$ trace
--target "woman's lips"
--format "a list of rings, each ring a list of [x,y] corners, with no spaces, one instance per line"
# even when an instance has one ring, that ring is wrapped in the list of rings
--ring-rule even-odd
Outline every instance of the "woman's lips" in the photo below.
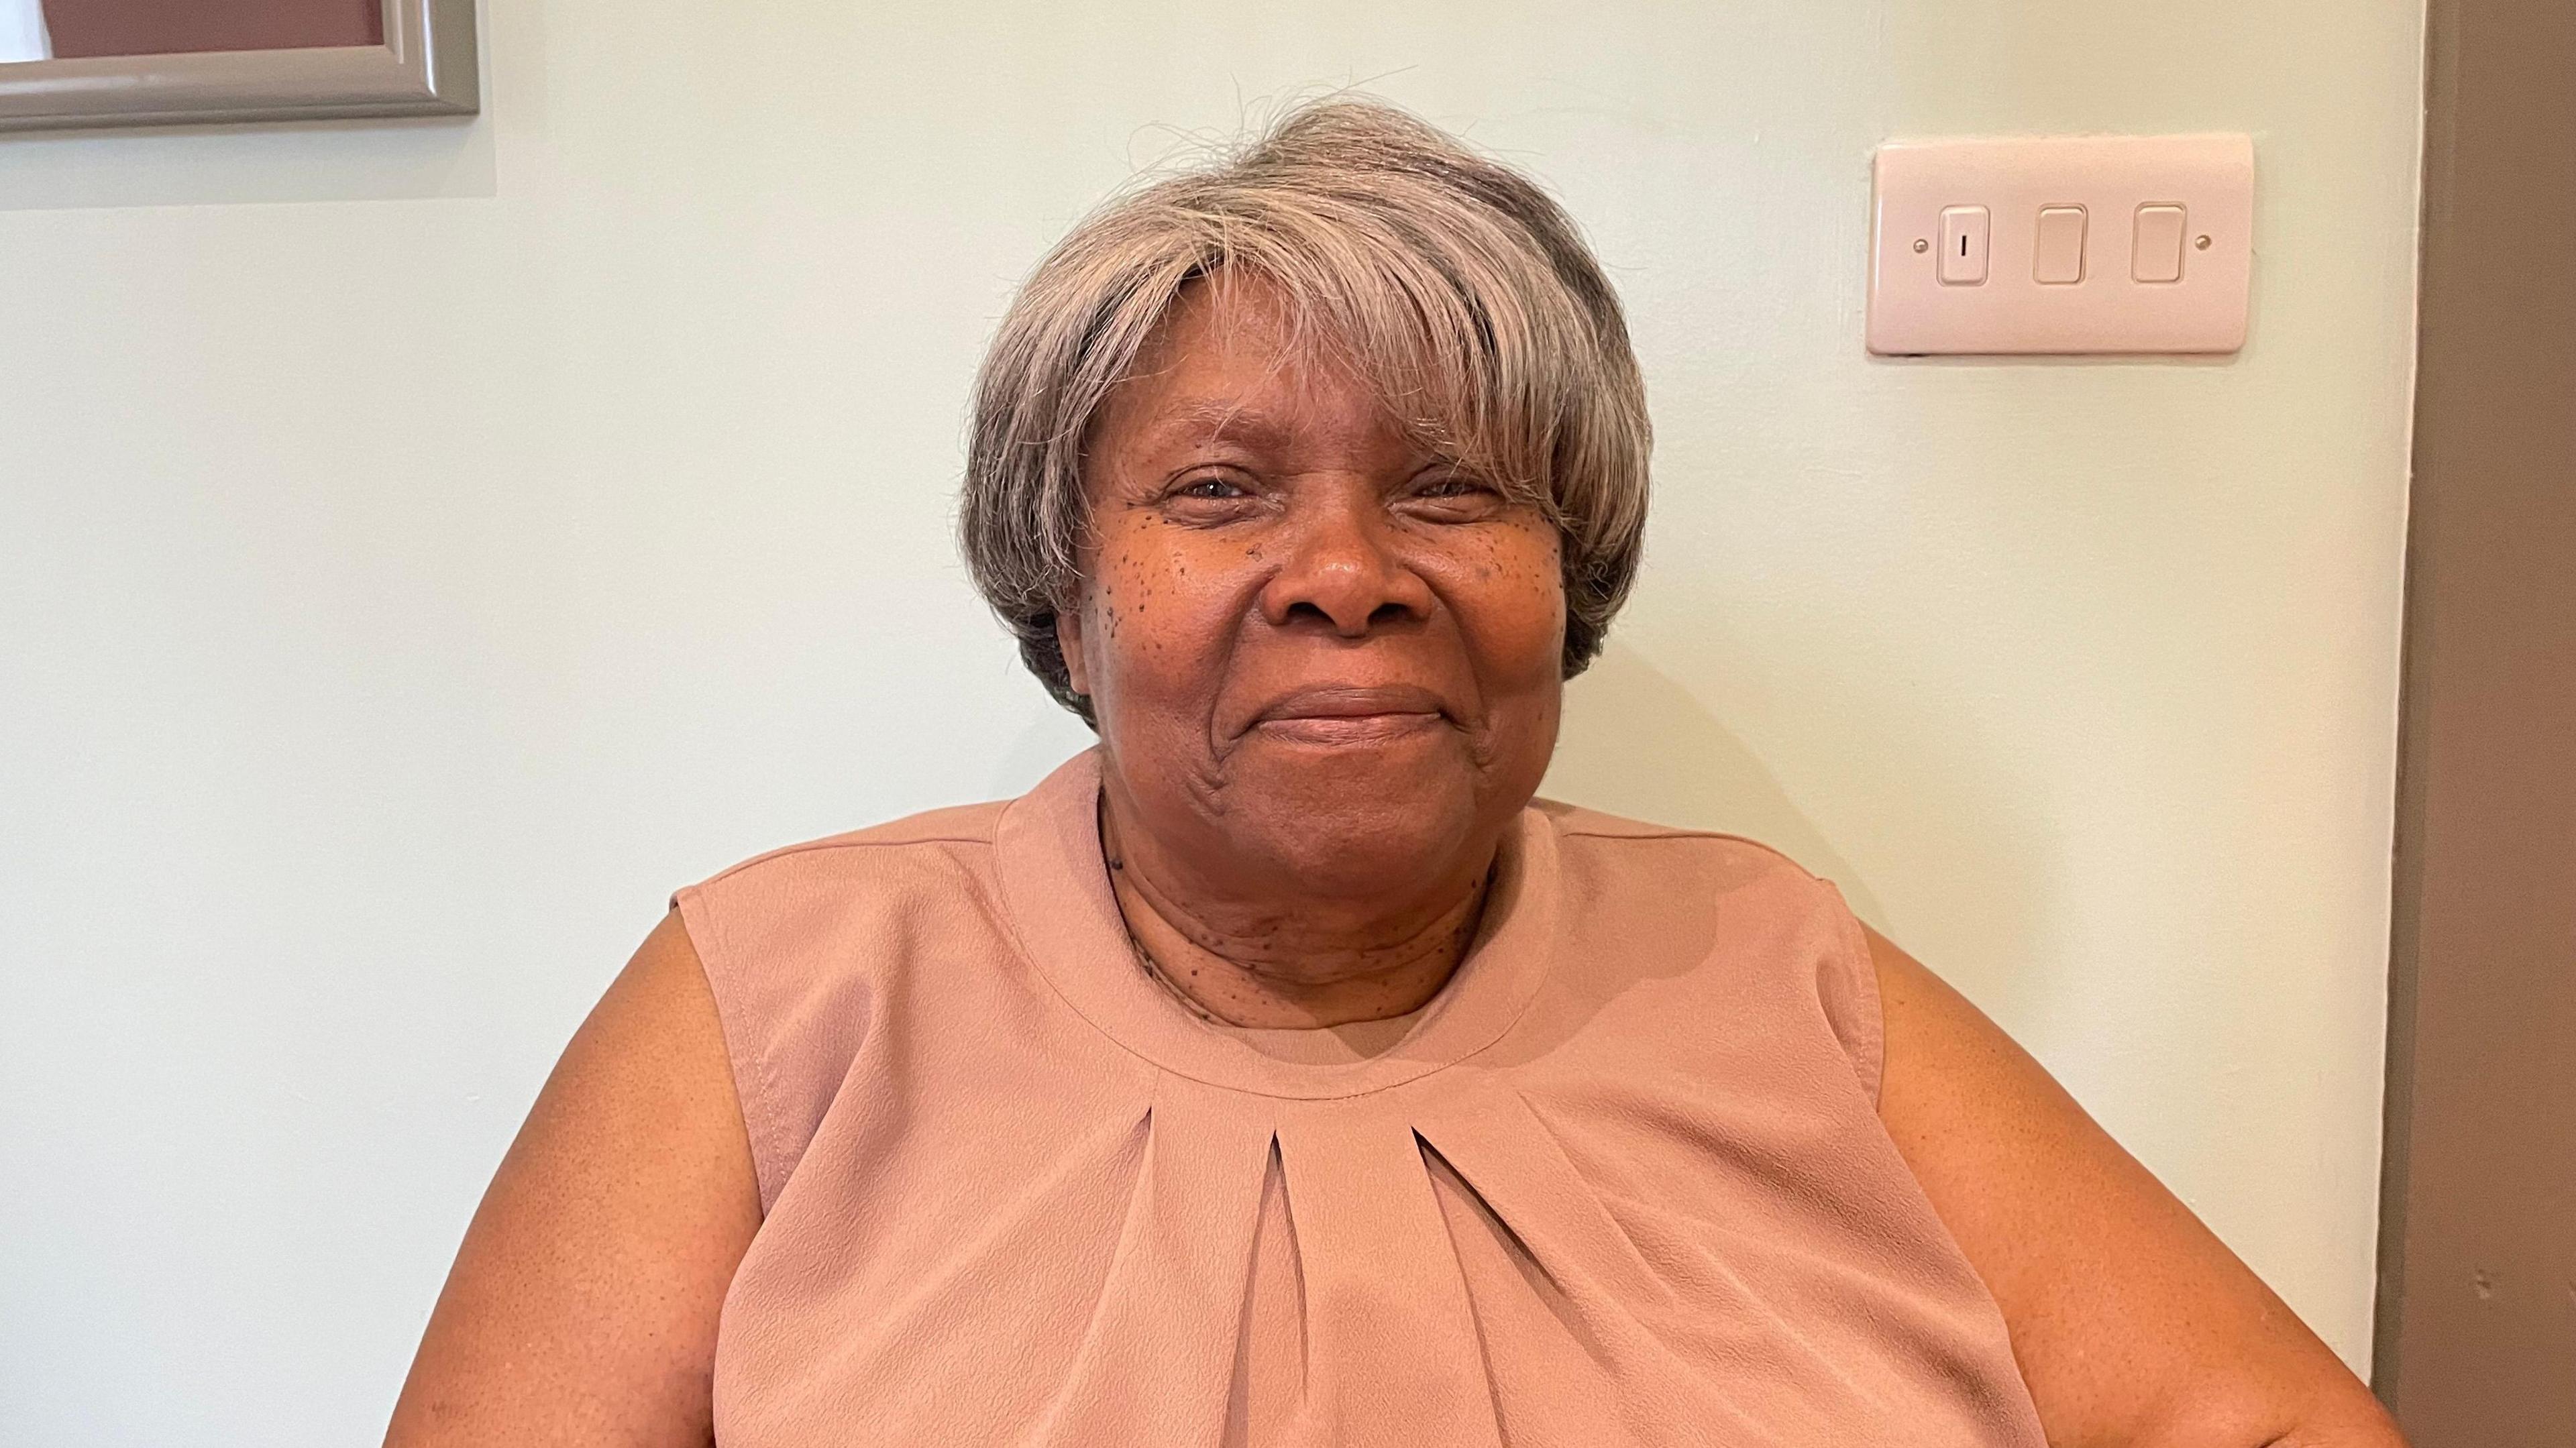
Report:
[[[1298,690],[1271,702],[1254,718],[1251,730],[1276,739],[1326,745],[1349,745],[1388,742],[1434,728],[1444,723],[1447,715],[1437,694],[1413,686],[1319,686]]]
[[[1347,746],[1390,742],[1432,729],[1442,723],[1440,714],[1415,712],[1320,716],[1297,716],[1263,720],[1255,726],[1255,732],[1278,740],[1319,745]]]

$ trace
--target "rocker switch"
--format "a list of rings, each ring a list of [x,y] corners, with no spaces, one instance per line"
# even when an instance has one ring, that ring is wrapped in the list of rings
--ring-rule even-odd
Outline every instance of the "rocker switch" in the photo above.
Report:
[[[2175,283],[2182,278],[2186,208],[2176,205],[2141,205],[2135,212],[2133,256],[2133,279],[2143,283]]]
[[[1941,225],[1939,279],[1944,285],[1980,285],[1986,281],[1988,268],[1989,211],[1983,206],[1952,206],[1941,211]]]
[[[2082,206],[2058,205],[2042,207],[2038,212],[2034,252],[2033,280],[2042,285],[2070,285],[2083,281],[2087,213]]]

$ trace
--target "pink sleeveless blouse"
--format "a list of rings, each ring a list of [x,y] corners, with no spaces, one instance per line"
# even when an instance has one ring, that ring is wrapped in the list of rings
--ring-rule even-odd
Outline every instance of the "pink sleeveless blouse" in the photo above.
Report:
[[[1099,758],[1090,752],[1017,801],[945,810],[763,856],[676,896],[716,996],[766,1213],[723,1306],[713,1385],[718,1440],[727,1448],[803,1445],[1638,1445],[2042,1444],[1997,1311],[1876,1119],[1880,1009],[1861,931],[1834,889],[1757,844],[1538,802],[1508,832],[1478,942],[1426,1008],[1376,1034],[1232,1031],[1199,1018],[1138,967],[1115,909],[1096,832]]]

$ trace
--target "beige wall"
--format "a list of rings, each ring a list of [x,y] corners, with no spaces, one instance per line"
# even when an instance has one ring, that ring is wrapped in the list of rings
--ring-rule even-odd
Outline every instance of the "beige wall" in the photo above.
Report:
[[[467,1211],[560,1042],[674,886],[766,845],[1026,784],[1084,737],[1023,679],[966,588],[946,532],[968,373],[1013,281],[1071,217],[1182,131],[1231,130],[1248,107],[1313,84],[1363,81],[1538,169],[1588,226],[1632,305],[1661,435],[1650,570],[1606,661],[1577,687],[1554,790],[1587,803],[1763,835],[1798,854],[2000,1016],[2349,1356],[2368,1344],[2419,83],[2414,0],[2184,0],[2159,8],[1968,0],[1667,5],[755,6],[544,0],[491,17],[489,114],[475,123],[0,140],[0,1180],[0,1416],[46,1443],[346,1443],[380,1420]],[[2201,128],[2254,131],[2261,170],[2252,346],[2232,362],[2087,364],[1872,363],[1860,346],[1868,152],[1889,134]]]

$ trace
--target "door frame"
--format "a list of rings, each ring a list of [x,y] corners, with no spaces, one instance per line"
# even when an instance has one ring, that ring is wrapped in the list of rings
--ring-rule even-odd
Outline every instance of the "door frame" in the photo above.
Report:
[[[2417,1448],[2563,1448],[2576,1442],[2576,82],[2576,4],[2568,0],[2429,0],[2421,269],[2394,868],[2387,1082],[2373,1383]]]

